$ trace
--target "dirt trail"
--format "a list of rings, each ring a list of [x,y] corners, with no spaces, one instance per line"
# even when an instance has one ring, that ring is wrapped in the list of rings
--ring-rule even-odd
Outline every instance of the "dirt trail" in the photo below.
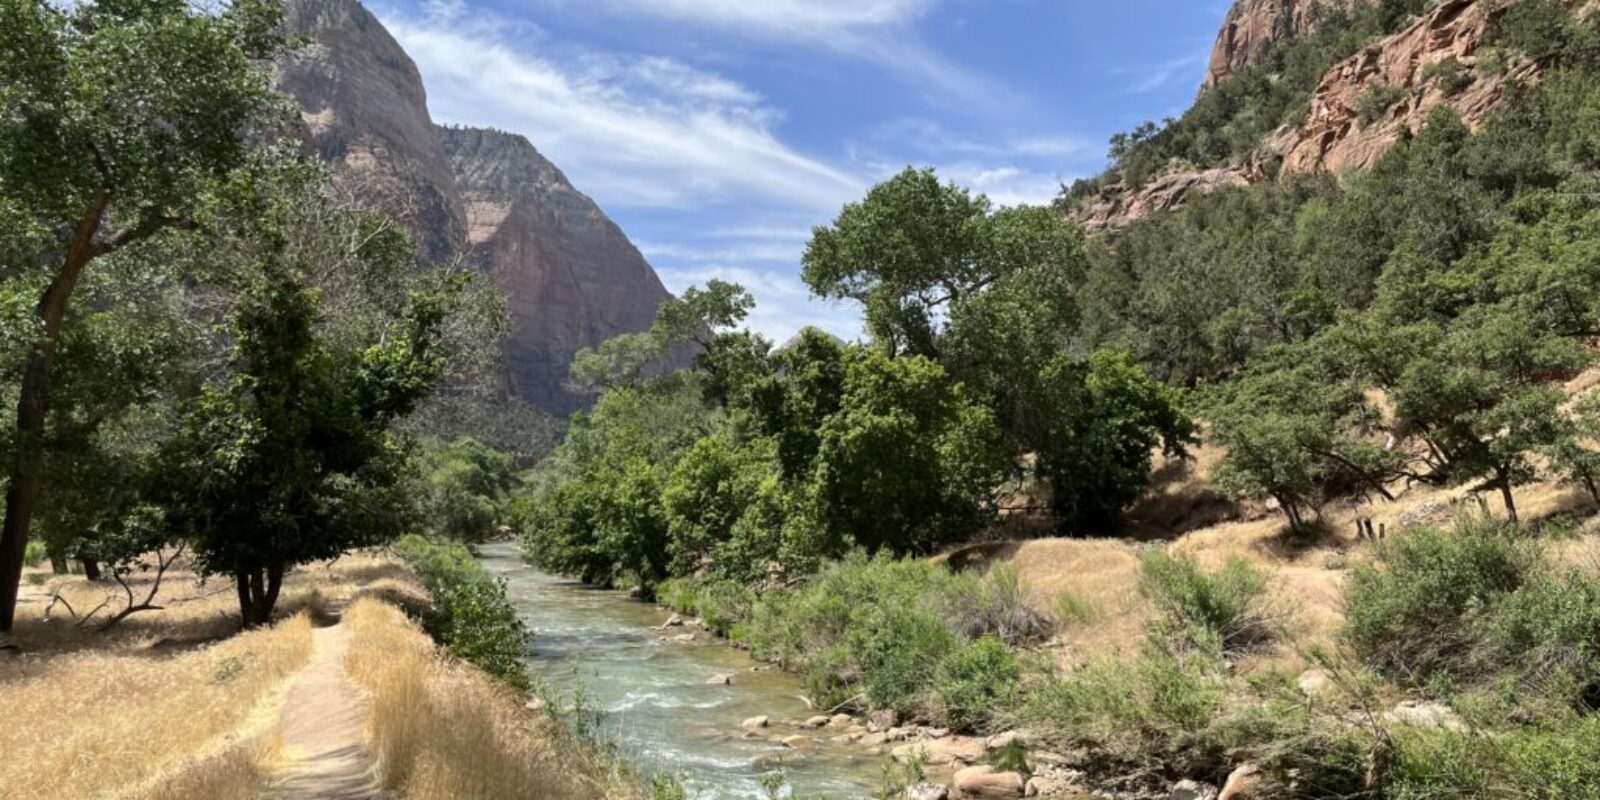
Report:
[[[281,745],[284,764],[275,778],[271,795],[276,800],[366,800],[385,797],[379,786],[372,761],[365,743],[367,704],[362,692],[345,676],[344,661],[351,635],[347,626],[339,624],[314,630],[314,651],[310,662],[288,688],[281,719]]]

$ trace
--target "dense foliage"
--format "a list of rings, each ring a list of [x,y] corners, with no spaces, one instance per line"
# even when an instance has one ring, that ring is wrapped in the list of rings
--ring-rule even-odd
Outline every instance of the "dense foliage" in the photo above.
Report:
[[[531,689],[531,682],[522,661],[531,635],[505,594],[504,587],[487,574],[464,544],[410,535],[397,541],[393,549],[421,575],[434,603],[425,618],[427,630],[456,656],[476,665],[492,675],[522,690]]]
[[[1074,533],[1109,532],[1146,484],[1154,452],[1181,455],[1195,434],[1178,395],[1118,352],[1081,353],[1073,346],[1079,317],[1072,288],[1086,266],[1080,236],[1057,214],[1042,208],[993,209],[987,199],[941,181],[930,171],[906,170],[842,211],[833,226],[819,229],[806,254],[806,279],[818,294],[859,302],[872,342],[848,345],[811,329],[777,350],[752,332],[736,330],[753,304],[741,288],[715,281],[664,305],[651,331],[614,340],[574,361],[573,384],[601,392],[593,411],[575,416],[565,442],[536,473],[519,515],[527,548],[536,563],[601,584],[630,580],[647,590],[667,577],[706,571],[745,582],[803,574],[858,547],[870,553],[923,554],[972,537],[996,521],[1004,494],[1025,483],[1042,486],[1065,529]],[[660,361],[686,342],[699,350],[693,369],[661,374]]]

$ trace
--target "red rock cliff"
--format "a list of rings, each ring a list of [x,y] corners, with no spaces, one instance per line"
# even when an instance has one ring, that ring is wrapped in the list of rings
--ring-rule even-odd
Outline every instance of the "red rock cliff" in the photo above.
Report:
[[[556,414],[569,414],[585,403],[562,388],[572,356],[615,335],[647,329],[659,305],[669,296],[652,268],[607,215],[522,137],[484,130],[440,128],[432,123],[421,78],[415,64],[377,19],[355,0],[290,0],[288,29],[311,43],[278,67],[279,85],[298,102],[313,147],[336,167],[335,173],[413,228],[425,262],[451,264],[460,256],[492,276],[508,294],[513,332],[503,344],[507,386],[515,395]]]

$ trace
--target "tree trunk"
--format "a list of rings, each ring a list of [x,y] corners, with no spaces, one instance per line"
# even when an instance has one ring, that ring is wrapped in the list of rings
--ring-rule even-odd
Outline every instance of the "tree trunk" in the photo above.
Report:
[[[26,361],[22,375],[16,417],[16,451],[7,492],[4,522],[0,529],[0,632],[9,632],[12,628],[29,530],[41,489],[45,455],[44,437],[48,410],[49,381],[66,308],[84,268],[96,254],[94,241],[109,202],[109,194],[102,192],[75,228],[60,269],[38,302],[35,313],[40,337]]]
[[[53,574],[58,575],[65,575],[69,573],[69,565],[65,556],[53,553],[49,555]]]
[[[1498,481],[1509,520],[1513,523],[1519,523],[1518,516],[1514,500],[1512,483],[1509,476],[1503,473]]]
[[[279,595],[284,569],[280,563],[263,569],[259,568],[236,572],[235,577],[243,627],[247,629],[269,624]]]
[[[1593,500],[1598,505],[1600,505],[1600,486],[1597,485],[1594,475],[1584,474],[1583,481]]]
[[[102,579],[102,573],[98,560],[91,558],[80,558],[84,571],[85,578],[90,581],[98,581]]]

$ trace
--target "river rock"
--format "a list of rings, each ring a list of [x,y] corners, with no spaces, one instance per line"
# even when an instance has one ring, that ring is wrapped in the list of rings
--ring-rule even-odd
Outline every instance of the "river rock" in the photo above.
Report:
[[[1385,714],[1385,719],[1389,724],[1435,729],[1443,729],[1462,734],[1468,730],[1467,726],[1453,710],[1444,704],[1406,701]]]
[[[793,748],[805,746],[811,743],[811,739],[802,735],[793,735],[780,739],[779,742],[785,746]]]
[[[827,723],[827,727],[838,730],[849,728],[854,724],[854,720],[849,714],[836,714],[829,718]]]
[[[1219,792],[1216,787],[1201,782],[1190,780],[1183,780],[1174,785],[1170,791],[1167,800],[1217,800]]]
[[[871,713],[868,718],[868,728],[870,732],[875,733],[893,728],[899,723],[899,717],[897,711],[891,708],[884,708]]]
[[[948,800],[949,792],[945,786],[931,783],[921,783],[906,789],[903,795],[904,800]]]
[[[989,737],[985,743],[987,748],[991,750],[996,750],[1005,748],[1013,744],[1021,743],[1022,737],[1018,731],[1006,731]]]
[[[948,736],[943,738],[917,741],[899,745],[893,748],[892,754],[895,759],[902,762],[910,762],[920,758],[926,765],[939,766],[961,763],[970,764],[978,761],[983,757],[985,750],[983,741],[968,737]]]
[[[697,636],[693,633],[685,633],[676,635],[665,637],[665,641],[675,644],[694,644]]]
[[[992,766],[980,765],[965,768],[955,772],[954,786],[964,797],[987,798],[1022,797],[1026,790],[1026,782],[1022,775],[1016,772],[997,772]]]
[[[881,746],[889,742],[886,732],[875,732],[863,735],[857,742],[863,746],[874,747]]]
[[[1254,763],[1245,763],[1234,770],[1229,776],[1217,800],[1249,800],[1259,783],[1259,769]]]
[[[685,623],[685,619],[680,613],[672,613],[667,620],[658,627],[663,630],[668,628],[683,627]]]
[[[809,718],[802,722],[801,726],[807,728],[821,728],[829,724],[830,718],[825,715],[817,715]]]
[[[733,676],[728,674],[718,674],[713,676],[706,681],[706,685],[731,685],[733,682]]]
[[[741,724],[741,728],[747,731],[753,731],[765,728],[770,724],[770,717],[765,715],[761,715],[745,719]]]

